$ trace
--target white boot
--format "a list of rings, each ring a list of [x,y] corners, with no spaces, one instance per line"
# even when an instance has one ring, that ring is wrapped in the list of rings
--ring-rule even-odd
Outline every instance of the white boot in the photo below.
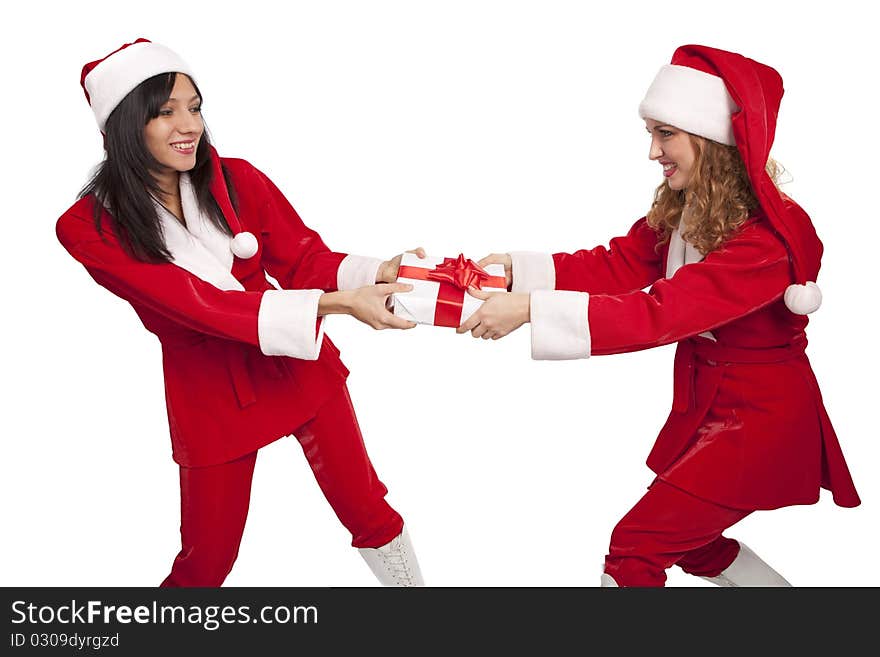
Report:
[[[405,527],[399,535],[386,544],[377,548],[359,548],[359,552],[382,585],[392,587],[407,587],[424,586],[424,582],[412,544]]]
[[[611,576],[603,572],[601,576],[600,583],[600,587],[619,587],[615,579]]]
[[[792,585],[760,558],[747,546],[739,541],[740,550],[733,562],[723,571],[715,577],[701,577],[706,580],[722,587],[791,587]]]

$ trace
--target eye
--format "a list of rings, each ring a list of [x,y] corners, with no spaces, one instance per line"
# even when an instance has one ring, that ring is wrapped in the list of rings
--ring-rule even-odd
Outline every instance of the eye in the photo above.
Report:
[[[173,114],[173,110],[172,110],[168,108],[163,108],[159,110],[158,115],[161,116],[169,116]]]
[[[195,114],[197,114],[201,113],[201,106],[195,106],[197,107],[190,108],[190,110],[189,111]]]
[[[663,130],[659,130],[660,135],[665,138],[670,137],[674,134],[673,132],[668,130],[662,129]]]

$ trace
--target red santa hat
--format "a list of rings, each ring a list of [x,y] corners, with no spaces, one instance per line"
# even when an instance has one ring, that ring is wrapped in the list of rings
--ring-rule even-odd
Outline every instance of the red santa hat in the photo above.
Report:
[[[81,72],[81,84],[95,116],[99,129],[103,132],[108,117],[125,96],[143,81],[161,73],[178,72],[192,76],[189,65],[176,53],[166,47],[143,38],[139,38],[131,43],[127,43],[100,59],[86,64]]]
[[[87,99],[94,113],[99,129],[103,132],[109,116],[126,95],[141,83],[152,77],[163,73],[178,72],[193,77],[190,67],[178,54],[164,46],[144,38],[139,38],[131,43],[127,43],[100,59],[86,64],[82,69],[81,84]],[[230,241],[230,249],[236,257],[246,259],[254,256],[259,249],[258,241],[252,233],[240,230],[241,226],[231,204],[225,184],[219,157],[213,147],[210,152],[212,172],[210,189],[235,236]]]
[[[807,213],[791,199],[780,192],[767,172],[766,167],[774,137],[778,112],[784,91],[781,75],[773,68],[739,54],[699,45],[685,45],[676,49],[669,64],[660,69],[639,107],[639,116],[664,122],[686,131],[723,144],[736,146],[745,164],[753,191],[772,226],[787,246],[795,282],[784,293],[785,304],[795,314],[808,314],[821,306],[821,292],[816,284],[823,247]]]

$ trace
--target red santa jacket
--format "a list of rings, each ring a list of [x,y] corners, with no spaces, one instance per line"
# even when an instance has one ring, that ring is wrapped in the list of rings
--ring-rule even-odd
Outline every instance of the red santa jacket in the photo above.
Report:
[[[225,247],[227,260],[222,264],[174,220],[163,225],[169,245],[176,240],[177,256],[173,263],[149,264],[127,255],[109,228],[113,218],[104,211],[102,235],[96,231],[93,218],[93,197],[82,198],[62,215],[55,226],[59,241],[98,283],[131,304],[146,328],[157,336],[162,347],[166,402],[174,461],[184,466],[205,466],[231,460],[289,434],[313,416],[323,402],[343,385],[348,372],[331,340],[315,329],[317,300],[322,291],[337,290],[338,272],[346,254],[330,252],[316,232],[308,228],[275,185],[262,173],[243,160],[223,158],[222,162],[230,175],[238,200],[238,217],[231,217],[231,205],[221,203],[227,222],[257,236],[257,255],[246,259],[231,256],[227,237],[202,225],[204,245],[221,236],[227,242],[217,251],[222,262]],[[303,309],[309,338],[317,343],[311,354],[296,354],[284,345],[284,332],[298,323],[303,332]],[[280,283],[280,292],[266,279],[266,272]],[[181,191],[185,214],[187,205],[182,182]],[[189,214],[186,225],[196,228]]]
[[[785,246],[758,213],[705,259],[676,235],[658,251],[658,234],[641,218],[624,237],[614,238],[607,247],[552,255],[556,289],[586,292],[586,355],[598,355],[628,352],[678,342],[674,368],[674,406],[646,462],[659,478],[701,497],[733,508],[762,509],[817,502],[820,486],[830,490],[837,505],[852,507],[860,502],[806,354],[806,316],[790,313],[782,299],[785,288],[793,282]],[[687,247],[683,265],[671,262]],[[533,309],[533,346],[535,342],[535,314]]]

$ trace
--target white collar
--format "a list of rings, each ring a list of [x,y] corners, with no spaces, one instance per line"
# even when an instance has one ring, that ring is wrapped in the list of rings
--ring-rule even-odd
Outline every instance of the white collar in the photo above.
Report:
[[[702,261],[705,257],[698,249],[688,242],[682,237],[683,221],[680,221],[676,230],[671,233],[670,238],[666,266],[666,278],[671,278],[679,268],[686,264],[690,264]]]
[[[666,267],[666,279],[671,278],[682,266],[702,261],[705,257],[698,249],[688,242],[682,237],[682,233],[684,221],[680,221],[676,230],[671,233],[670,238]],[[699,334],[714,341],[717,339],[711,331],[706,331]]]
[[[174,264],[188,271],[202,280],[224,290],[244,290],[244,286],[231,274],[234,259],[230,247],[230,237],[218,229],[199,209],[194,190],[188,174],[180,173],[179,182],[181,205],[185,226],[160,203],[154,199],[166,246],[171,255]]]

